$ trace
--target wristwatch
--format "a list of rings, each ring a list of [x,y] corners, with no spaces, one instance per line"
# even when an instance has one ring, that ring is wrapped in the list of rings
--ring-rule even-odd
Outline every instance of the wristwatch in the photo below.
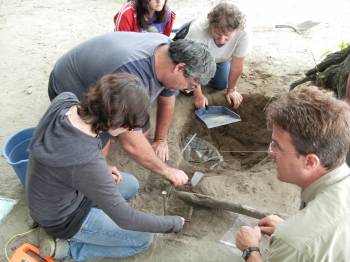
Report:
[[[246,261],[247,261],[252,252],[256,251],[260,253],[259,247],[250,247],[243,249],[242,254],[243,259]]]

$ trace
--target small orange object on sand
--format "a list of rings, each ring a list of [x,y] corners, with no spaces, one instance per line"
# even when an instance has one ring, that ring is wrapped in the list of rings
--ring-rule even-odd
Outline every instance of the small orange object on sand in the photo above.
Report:
[[[47,257],[43,258],[40,256],[40,252],[38,248],[35,246],[28,243],[24,243],[18,248],[16,250],[12,256],[9,262],[54,262],[54,259],[51,257]]]

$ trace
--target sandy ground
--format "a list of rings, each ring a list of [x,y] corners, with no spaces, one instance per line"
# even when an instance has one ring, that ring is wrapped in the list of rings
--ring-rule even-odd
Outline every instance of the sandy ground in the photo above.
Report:
[[[193,191],[209,195],[217,198],[247,205],[270,212],[282,212],[291,214],[297,210],[299,199],[299,192],[295,187],[281,183],[275,177],[274,164],[266,157],[266,153],[226,152],[230,151],[266,151],[270,133],[265,127],[263,109],[274,97],[287,92],[289,83],[300,76],[304,70],[314,65],[314,60],[319,61],[324,52],[337,49],[339,42],[350,42],[350,37],[344,33],[349,32],[350,26],[346,14],[350,7],[350,0],[322,1],[260,1],[246,0],[243,8],[248,16],[249,25],[253,33],[252,49],[239,87],[245,98],[244,102],[237,112],[242,118],[242,122],[224,127],[207,130],[198,121],[194,120],[193,109],[190,98],[179,96],[172,128],[169,135],[171,158],[170,164],[181,167],[190,175],[197,170],[205,172],[206,176]],[[34,126],[48,106],[47,89],[48,76],[56,60],[70,48],[91,37],[113,29],[113,15],[123,1],[66,0],[62,1],[14,0],[10,1],[0,0],[0,66],[1,86],[0,145],[11,134],[21,129]],[[233,225],[237,216],[227,211],[204,209],[195,207],[191,223],[186,225],[183,232],[177,235],[158,235],[151,250],[124,261],[241,261],[228,247],[218,242]],[[123,170],[127,170],[133,173],[140,179],[142,187],[139,196],[131,203],[135,207],[158,214],[163,214],[163,205],[161,191],[164,187],[164,183],[159,177],[136,165],[120,148],[115,142],[109,161]],[[28,230],[25,220],[28,212],[24,202],[24,191],[10,166],[1,157],[0,162],[0,195],[20,200],[11,214],[0,227],[0,261],[5,261],[3,248],[7,239],[14,235]],[[208,165],[189,163],[182,159],[180,152],[186,136],[193,133],[213,144],[221,151],[225,161],[215,168],[211,170]],[[171,8],[177,13],[176,27],[193,18],[207,13],[218,1],[187,1],[170,1]],[[298,34],[289,29],[274,29],[275,24],[292,25],[299,29],[298,24],[309,20],[320,23],[315,26]],[[189,206],[175,198],[170,198],[168,213],[187,215]],[[213,93],[209,91],[208,96],[211,104],[225,104],[221,93]],[[34,232],[27,239],[35,243],[36,237]]]

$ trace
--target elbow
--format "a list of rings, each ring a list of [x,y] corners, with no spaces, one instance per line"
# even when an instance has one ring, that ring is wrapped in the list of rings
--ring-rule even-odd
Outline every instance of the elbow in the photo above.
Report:
[[[135,155],[137,151],[137,147],[132,143],[126,142],[122,143],[121,143],[123,148],[128,154],[133,156],[134,155]]]
[[[142,149],[147,141],[147,140],[141,131],[129,131],[131,132],[126,132],[121,134],[119,137],[120,144],[121,144],[123,148],[130,156],[135,157],[140,155],[140,152],[142,152],[141,147]]]

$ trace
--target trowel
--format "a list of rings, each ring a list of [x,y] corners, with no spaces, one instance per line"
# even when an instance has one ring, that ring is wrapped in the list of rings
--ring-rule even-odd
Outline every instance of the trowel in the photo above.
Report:
[[[204,173],[197,171],[196,170],[191,179],[191,180],[186,183],[186,185],[191,186],[192,188],[194,187],[200,182],[204,175]],[[175,187],[171,184],[168,190],[168,192],[164,191],[162,192],[166,192],[163,194],[167,195],[168,198],[172,192],[174,188]]]
[[[192,188],[198,185],[199,181],[200,182],[204,175],[205,174],[199,171],[195,171],[190,181],[185,184],[192,187]],[[171,185],[168,190],[168,192],[166,191],[162,191],[163,199],[164,216],[167,212],[167,202],[175,186]],[[193,207],[191,205],[189,211],[187,218],[186,217],[185,222],[191,222],[192,215],[193,211]]]
[[[193,187],[194,187],[200,182],[204,175],[205,174],[199,171],[196,171],[189,182],[187,184]]]
[[[306,32],[306,31],[319,24],[319,22],[311,21],[307,21],[300,23],[294,26],[292,25],[275,25],[275,28],[287,28],[291,29],[295,32],[299,34],[302,34]]]
[[[315,26],[316,26],[321,23],[320,22],[312,21],[305,21],[303,22],[295,25],[285,24],[279,24],[272,26],[262,26],[254,27],[253,26],[252,31],[257,32],[271,31],[276,28],[288,28],[292,30],[296,33],[299,34],[303,34],[307,32],[307,31]]]

